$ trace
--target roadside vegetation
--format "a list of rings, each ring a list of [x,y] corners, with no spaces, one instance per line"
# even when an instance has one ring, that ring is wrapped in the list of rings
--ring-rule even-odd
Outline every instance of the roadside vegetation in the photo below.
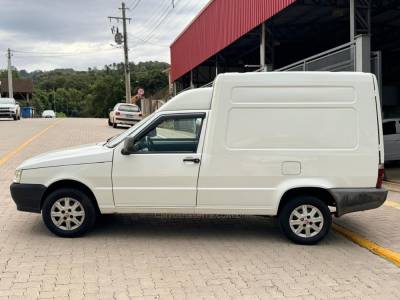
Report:
[[[33,96],[29,104],[25,101],[20,101],[21,106],[34,106],[36,114],[40,115],[43,110],[52,109],[61,115],[69,117],[107,117],[109,109],[113,107],[116,103],[125,101],[125,88],[123,70],[123,64],[113,64],[102,67],[102,69],[90,68],[86,71],[76,71],[72,69],[58,69],[50,71],[38,71],[28,72],[24,70],[13,72],[14,78],[32,78],[34,85]],[[136,64],[130,63],[131,77],[132,95],[136,94],[138,88],[143,88],[145,91],[145,97],[153,99],[165,99],[168,94],[168,74],[165,70],[170,66],[166,63],[154,61],[149,61]],[[0,71],[0,80],[7,77],[7,71]]]

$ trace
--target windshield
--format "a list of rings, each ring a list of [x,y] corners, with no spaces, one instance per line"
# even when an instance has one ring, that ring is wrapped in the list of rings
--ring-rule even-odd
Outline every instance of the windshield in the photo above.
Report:
[[[112,138],[105,144],[106,146],[111,148],[114,147],[124,140],[125,138],[133,133],[143,126],[153,115],[154,114],[151,114],[137,123],[129,129],[123,132],[123,133]]]
[[[118,108],[119,111],[132,112],[139,112],[139,107],[135,105],[120,105]]]
[[[15,104],[15,100],[14,99],[4,98],[0,98],[0,104]]]

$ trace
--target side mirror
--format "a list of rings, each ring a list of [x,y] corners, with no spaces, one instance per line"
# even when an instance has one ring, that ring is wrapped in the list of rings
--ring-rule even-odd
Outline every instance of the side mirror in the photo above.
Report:
[[[129,155],[135,153],[137,150],[135,146],[135,144],[136,142],[134,137],[127,137],[124,142],[124,146],[122,150],[121,149],[121,154],[125,155]]]

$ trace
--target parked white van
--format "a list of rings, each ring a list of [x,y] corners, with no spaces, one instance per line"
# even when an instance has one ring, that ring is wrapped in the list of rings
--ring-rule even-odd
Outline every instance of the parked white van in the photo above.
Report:
[[[381,110],[376,78],[367,73],[280,73],[266,73],[224,74],[217,77],[212,88],[196,89],[179,94],[154,113],[120,135],[102,143],[51,152],[28,159],[17,168],[11,193],[18,210],[41,213],[45,223],[52,232],[62,237],[75,237],[87,232],[93,225],[98,214],[126,213],[225,214],[277,216],[284,234],[295,243],[310,244],[318,242],[328,233],[332,220],[331,215],[341,216],[347,213],[377,208],[386,200],[387,192],[381,188],[384,161]]]

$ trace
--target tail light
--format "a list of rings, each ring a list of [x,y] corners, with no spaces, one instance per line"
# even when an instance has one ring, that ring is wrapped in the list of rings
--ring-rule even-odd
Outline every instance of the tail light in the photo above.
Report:
[[[384,178],[384,167],[383,165],[379,165],[378,171],[378,175],[377,179],[376,188],[381,188],[382,186],[382,185]]]
[[[114,113],[118,116],[120,115],[120,112],[116,111],[118,112]]]

